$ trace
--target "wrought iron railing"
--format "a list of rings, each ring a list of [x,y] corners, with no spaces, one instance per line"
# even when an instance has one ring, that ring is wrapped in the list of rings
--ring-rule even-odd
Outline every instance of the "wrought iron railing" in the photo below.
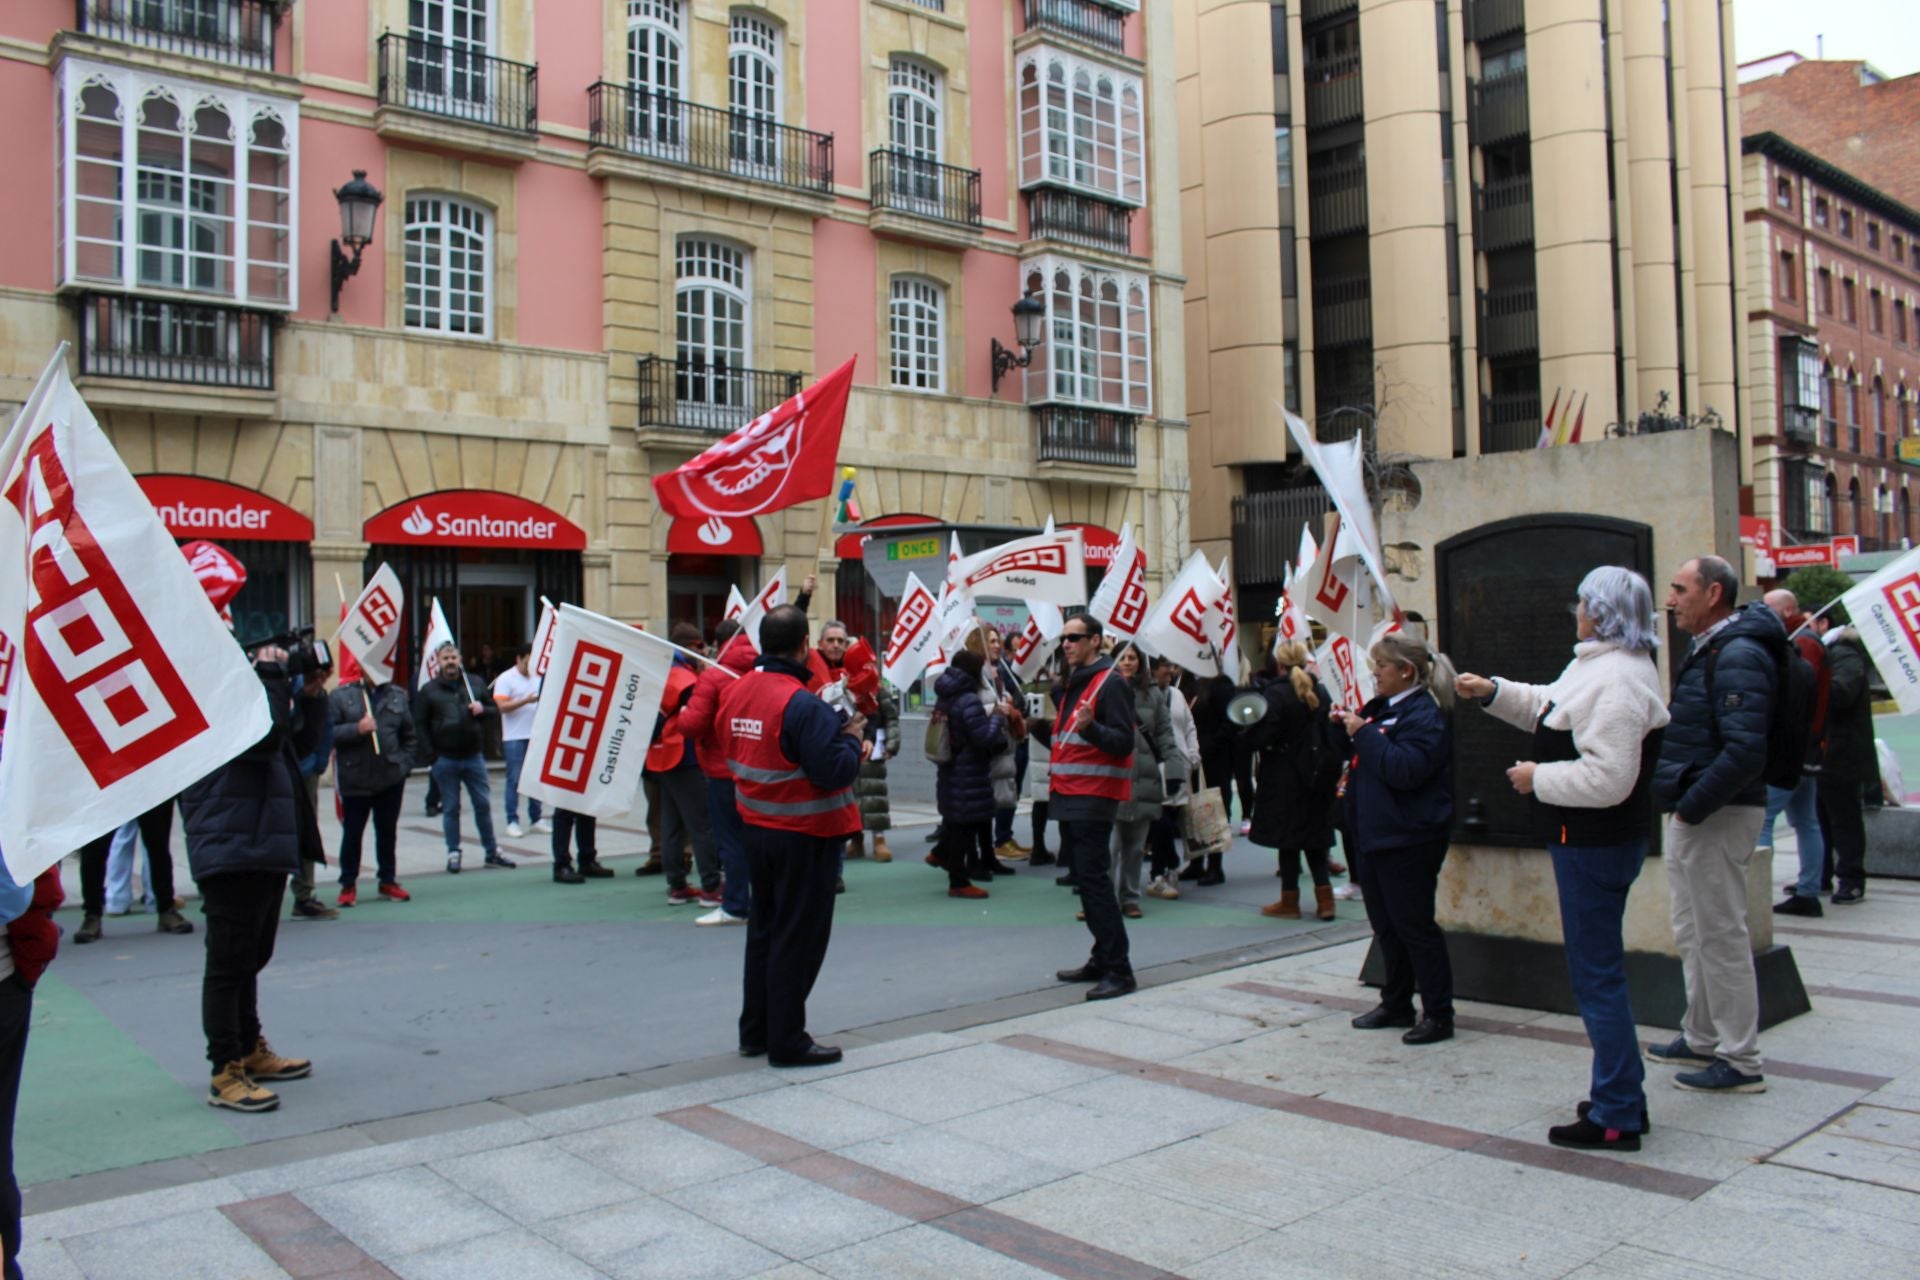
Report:
[[[589,128],[591,145],[710,172],[828,196],[833,190],[833,136],[781,124],[757,115],[688,102],[674,96],[601,81],[589,87]]]
[[[983,223],[979,171],[963,169],[897,150],[883,149],[870,152],[870,182],[874,209],[886,209],[978,228]]]
[[[1231,499],[1231,521],[1234,570],[1242,584],[1280,584],[1299,554],[1301,528],[1310,528],[1317,540],[1321,537],[1325,514],[1333,509],[1325,489],[1317,483],[1305,486],[1250,494]]]
[[[1301,6],[1302,21],[1309,24],[1357,10],[1357,0],[1304,0]]]
[[[537,132],[537,67],[492,56],[480,50],[389,32],[378,37],[378,100],[381,105],[396,106],[474,124],[525,133]]]
[[[1036,460],[1125,467],[1134,467],[1137,461],[1136,442],[1138,415],[1111,410],[1059,404],[1042,404],[1032,408],[1036,430]]]
[[[1357,52],[1319,60],[1309,60],[1305,67],[1305,102],[1308,127],[1320,127],[1358,118],[1362,115],[1361,57]]]
[[[158,0],[77,0],[76,28],[86,34],[133,43],[178,54],[267,71],[275,71],[276,38],[283,7],[281,0],[196,0],[192,3],[163,3]]]
[[[1371,340],[1370,277],[1367,273],[1315,279],[1312,291],[1315,344],[1323,348],[1367,342]]]
[[[1474,86],[1469,129],[1476,145],[1486,146],[1527,134],[1529,127],[1527,74],[1522,70],[1493,80],[1482,80]]]
[[[1543,422],[1540,393],[1536,390],[1495,393],[1483,399],[1481,445],[1482,453],[1510,451],[1533,448],[1538,445]]]
[[[273,390],[273,336],[278,317],[273,313],[228,306],[115,294],[86,294],[79,298],[81,374],[203,386]]]
[[[730,433],[799,392],[803,375],[799,372],[757,370],[712,363],[702,359],[671,359],[650,356],[639,359],[639,425],[666,426],[719,434]]]
[[[1469,39],[1479,42],[1520,30],[1524,27],[1524,0],[1470,0],[1467,15]]]
[[[1512,178],[1492,181],[1477,191],[1481,213],[1480,232],[1483,252],[1528,245],[1533,239],[1533,212],[1530,174]]]
[[[1033,239],[1048,238],[1080,245],[1126,253],[1131,251],[1131,222],[1134,210],[1128,206],[1109,202],[1077,192],[1042,186],[1029,192],[1029,230]]]
[[[945,0],[908,0],[912,5],[937,12],[945,12]]]
[[[1118,52],[1125,52],[1125,13],[1092,0],[1024,0],[1025,24],[1027,30],[1051,30]]]
[[[1482,350],[1491,357],[1519,354],[1538,350],[1536,290],[1529,287],[1486,291],[1484,295]]]
[[[1320,237],[1352,233],[1366,229],[1368,216],[1366,163],[1360,160],[1315,166],[1309,163],[1308,184],[1311,235]]]

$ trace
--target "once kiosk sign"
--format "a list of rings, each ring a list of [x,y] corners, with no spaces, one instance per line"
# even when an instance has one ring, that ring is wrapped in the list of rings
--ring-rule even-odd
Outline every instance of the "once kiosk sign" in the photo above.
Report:
[[[252,490],[203,477],[175,474],[140,475],[135,479],[170,534],[177,538],[196,538],[311,543],[315,531],[311,520],[290,506]]]
[[[405,500],[369,519],[363,527],[363,538],[373,544],[506,548],[581,551],[587,546],[585,532],[556,512],[517,495],[485,490],[446,490]]]

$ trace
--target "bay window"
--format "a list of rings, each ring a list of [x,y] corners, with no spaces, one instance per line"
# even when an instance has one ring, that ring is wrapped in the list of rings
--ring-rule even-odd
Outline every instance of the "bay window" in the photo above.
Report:
[[[1144,204],[1143,86],[1140,78],[1054,48],[1039,46],[1026,51],[1017,64],[1020,142],[1020,180],[1022,188],[1045,184],[1066,186],[1103,199],[1135,206]]]
[[[1035,348],[1026,375],[1029,402],[1074,404],[1145,415],[1151,411],[1148,287],[1146,276],[1047,255],[1026,263],[1025,290],[1045,304],[1046,342]]]

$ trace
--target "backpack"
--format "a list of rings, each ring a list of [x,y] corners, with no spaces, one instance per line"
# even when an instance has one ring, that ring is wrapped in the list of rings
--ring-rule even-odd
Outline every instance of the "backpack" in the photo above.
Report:
[[[1818,755],[1818,741],[1813,730],[1819,702],[1818,677],[1812,666],[1785,637],[1764,641],[1775,666],[1774,696],[1770,706],[1767,757],[1763,776],[1767,785],[1787,790],[1796,789],[1809,769],[1810,751]],[[1710,707],[1714,701],[1713,686],[1715,664],[1721,647],[1717,642],[1706,651],[1704,662],[1707,693]]]

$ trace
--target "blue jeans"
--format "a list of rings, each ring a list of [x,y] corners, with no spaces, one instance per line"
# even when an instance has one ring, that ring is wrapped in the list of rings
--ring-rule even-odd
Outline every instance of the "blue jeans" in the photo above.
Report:
[[[129,821],[115,832],[110,846],[106,874],[106,907],[108,914],[125,914],[131,907],[131,884],[135,854],[139,850],[137,821]],[[152,900],[151,888],[145,888],[142,900],[151,906]],[[143,876],[143,885],[149,884],[150,874]]]
[[[1792,790],[1767,786],[1767,804],[1759,841],[1762,846],[1771,847],[1776,818],[1784,812],[1796,836],[1800,868],[1794,896],[1814,898],[1819,896],[1825,853],[1824,835],[1818,818],[1817,799],[1817,775],[1807,774]]]
[[[1644,1090],[1645,1073],[1628,992],[1622,927],[1628,892],[1646,860],[1648,842],[1643,839],[1612,846],[1574,847],[1549,844],[1559,896],[1569,976],[1593,1051],[1590,1119],[1604,1128],[1638,1132],[1646,1100]]]
[[[750,903],[750,879],[744,829],[739,813],[733,779],[707,777],[707,783],[713,833],[723,874],[722,908],[732,915],[743,916],[748,915]]]
[[[506,769],[505,794],[505,811],[509,824],[517,824],[519,812],[519,781],[529,746],[529,739],[508,739],[503,741],[503,751]],[[527,803],[530,824],[541,821],[542,809],[539,801],[529,797]]]
[[[459,852],[461,839],[460,812],[460,788],[463,782],[473,805],[476,825],[485,855],[497,856],[490,806],[490,788],[484,758],[478,753],[464,758],[438,757],[431,767],[432,776],[439,786],[443,807],[443,830],[449,856]]]

